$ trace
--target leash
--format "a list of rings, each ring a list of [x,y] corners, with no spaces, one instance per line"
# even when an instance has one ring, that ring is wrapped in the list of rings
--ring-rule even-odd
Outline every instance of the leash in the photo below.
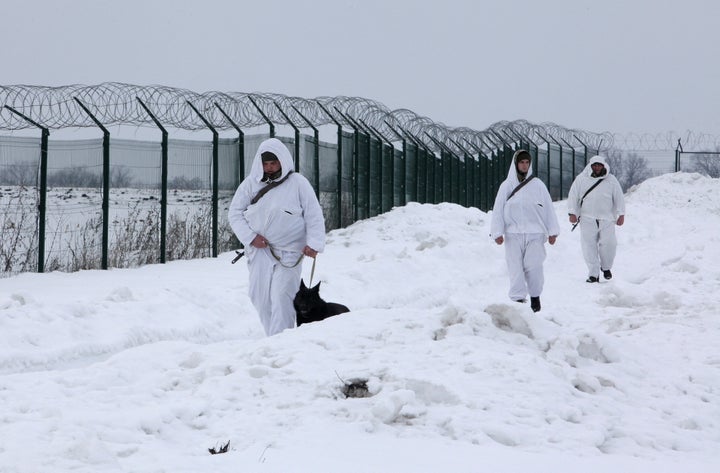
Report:
[[[288,265],[283,264],[281,260],[275,253],[272,246],[268,243],[267,249],[268,248],[272,256],[277,260],[280,265],[286,268],[293,268],[299,264],[302,260],[304,256],[301,252],[299,259],[293,264],[288,266]]]
[[[272,247],[268,244],[267,248],[268,248],[271,254],[280,264],[282,266],[286,268],[292,268],[298,265],[302,260],[304,256],[302,253],[298,259],[295,263],[291,265],[287,265],[281,262],[281,258],[277,256]],[[234,264],[237,262],[243,257],[245,253],[238,250],[235,250],[236,255],[230,264]],[[311,277],[311,283],[312,281],[312,274],[314,274],[315,264],[315,259],[313,259],[313,263]]]
[[[280,264],[282,266],[286,268],[292,268],[298,265],[302,260],[304,256],[302,253],[299,258],[293,265],[289,266],[283,264],[278,256],[274,252],[272,246],[268,245],[268,249],[269,249],[272,255]],[[311,268],[310,281],[307,287],[311,287],[314,276],[315,268],[316,267],[317,255],[313,259],[312,267]]]
[[[315,270],[316,261],[317,259],[317,254],[316,256],[313,260],[310,277],[309,287],[311,287]]]
[[[272,246],[268,245],[268,250],[269,248],[271,254],[283,267],[288,268],[292,268],[298,265],[302,260],[305,255],[301,254],[298,260],[292,265],[288,266],[282,263],[281,259],[277,256],[273,250]],[[314,275],[317,257],[317,255],[313,260],[312,266],[311,270],[310,281],[309,285],[311,286]],[[237,250],[235,250],[237,256],[231,261],[231,264],[234,264],[238,261],[244,256],[244,253]]]

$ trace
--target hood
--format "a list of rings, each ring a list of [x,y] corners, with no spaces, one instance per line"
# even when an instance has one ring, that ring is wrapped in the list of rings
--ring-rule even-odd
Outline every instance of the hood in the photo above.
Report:
[[[259,183],[263,177],[263,170],[261,156],[262,152],[270,151],[278,157],[281,165],[281,178],[285,177],[290,171],[294,170],[294,161],[287,146],[277,138],[271,138],[264,141],[259,145],[254,158],[249,176],[253,182]]]
[[[605,167],[606,173],[603,178],[610,174],[611,171],[608,163],[607,162],[605,157],[600,155],[594,155],[588,162],[586,166],[583,171],[584,175],[591,176],[592,172],[591,166],[595,163],[601,163]]]
[[[518,157],[521,153],[529,153],[528,151],[523,149],[518,149],[513,155],[508,173],[507,180],[511,183],[513,188],[519,185],[520,181],[517,175],[516,168],[516,161]],[[527,179],[533,174],[532,159],[530,161],[530,166],[527,173],[526,178]]]

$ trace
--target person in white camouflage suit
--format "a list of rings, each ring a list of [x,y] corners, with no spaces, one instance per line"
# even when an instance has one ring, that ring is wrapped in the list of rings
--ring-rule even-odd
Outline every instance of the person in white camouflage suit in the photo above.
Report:
[[[231,228],[245,248],[249,273],[249,296],[258,313],[266,334],[270,336],[296,326],[296,317],[293,300],[300,286],[303,256],[314,258],[324,250],[326,237],[323,213],[313,188],[305,177],[293,171],[295,165],[288,149],[279,139],[271,138],[261,143],[254,158],[249,176],[239,186],[230,205],[228,216]],[[267,186],[267,191],[258,200],[254,201],[259,192],[263,192]]]

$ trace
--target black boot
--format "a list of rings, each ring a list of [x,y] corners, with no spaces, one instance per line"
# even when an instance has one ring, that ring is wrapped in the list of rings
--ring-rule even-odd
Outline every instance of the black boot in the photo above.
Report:
[[[595,283],[599,282],[599,278],[594,276],[590,276],[586,281],[588,283]]]
[[[539,312],[541,309],[540,298],[539,296],[537,297],[532,297],[530,298],[531,302],[531,309],[535,312]]]
[[[612,276],[611,270],[607,269],[609,270],[602,270],[604,279],[609,280],[613,277]]]

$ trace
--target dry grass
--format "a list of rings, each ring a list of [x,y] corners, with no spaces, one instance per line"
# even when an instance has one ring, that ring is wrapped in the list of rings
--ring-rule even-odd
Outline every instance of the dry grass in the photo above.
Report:
[[[139,198],[125,204],[124,208],[112,207],[115,215],[109,225],[108,266],[118,268],[136,267],[160,262],[160,205],[156,202],[149,204],[147,200]],[[2,208],[0,212],[0,262],[3,277],[23,272],[37,271],[39,237],[37,203],[33,191],[23,187],[9,187],[2,190]],[[53,215],[52,224],[46,229],[45,252],[45,271],[64,271],[71,272],[86,269],[98,269],[102,267],[102,214],[98,208],[78,216]],[[179,205],[169,206],[166,228],[166,261],[209,257],[212,253],[212,206],[201,199],[194,199]],[[227,223],[221,220],[218,239],[221,252],[237,248],[238,243]]]

